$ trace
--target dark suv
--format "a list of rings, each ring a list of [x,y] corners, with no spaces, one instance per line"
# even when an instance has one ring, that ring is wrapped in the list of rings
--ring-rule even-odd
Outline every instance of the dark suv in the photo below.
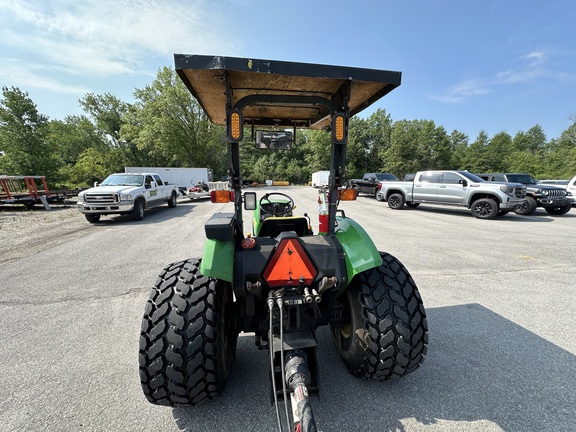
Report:
[[[534,213],[537,207],[543,207],[550,215],[561,215],[570,211],[572,204],[572,198],[568,196],[566,189],[551,185],[541,184],[529,174],[521,173],[483,173],[477,175],[487,181],[508,182],[523,183],[526,187],[526,198],[523,204],[515,209],[515,213],[523,215],[530,215]]]

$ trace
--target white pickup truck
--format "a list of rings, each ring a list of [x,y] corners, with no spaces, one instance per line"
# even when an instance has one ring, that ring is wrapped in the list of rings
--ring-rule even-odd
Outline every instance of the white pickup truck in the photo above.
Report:
[[[101,183],[92,188],[83,191],[78,194],[77,208],[82,213],[90,223],[97,223],[102,215],[117,214],[131,214],[134,220],[143,220],[145,209],[158,206],[167,203],[171,209],[177,205],[178,185],[170,185],[163,181],[158,173],[120,173],[110,175]]]
[[[521,183],[489,182],[467,171],[445,171],[441,170],[417,172],[414,177],[414,181],[384,181],[378,193],[377,199],[387,201],[390,208],[395,209],[401,209],[405,204],[410,207],[416,207],[422,203],[447,206],[458,206],[468,208],[475,217],[481,219],[492,219],[499,215],[504,215],[523,203],[526,195],[526,187]]]

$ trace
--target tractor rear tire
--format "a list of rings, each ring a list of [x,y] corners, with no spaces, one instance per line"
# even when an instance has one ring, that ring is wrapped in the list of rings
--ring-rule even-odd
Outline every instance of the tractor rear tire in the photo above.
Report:
[[[342,325],[331,325],[333,338],[337,349],[345,365],[354,376],[367,379],[382,381],[401,377],[416,370],[423,361],[427,352],[428,328],[424,306],[416,285],[408,272],[401,262],[391,255],[380,252],[384,264],[358,274],[341,298],[340,302],[349,313],[350,321]]]
[[[139,355],[139,366],[142,389],[149,402],[159,405],[172,406],[191,406],[219,395],[224,389],[235,355],[238,332],[234,324],[232,290],[230,284],[200,274],[200,259],[190,259],[167,266],[159,276],[147,302],[141,328]]]

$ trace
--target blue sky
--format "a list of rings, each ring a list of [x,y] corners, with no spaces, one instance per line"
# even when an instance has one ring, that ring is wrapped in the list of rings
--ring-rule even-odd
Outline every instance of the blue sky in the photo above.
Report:
[[[218,55],[327,64],[402,71],[402,85],[361,115],[368,115],[376,108],[385,109],[395,120],[430,119],[450,132],[456,129],[467,134],[472,142],[482,129],[491,136],[504,130],[512,135],[540,124],[548,138],[557,138],[576,118],[576,3],[572,0],[358,0],[354,1],[294,0],[0,0],[0,86],[17,87],[28,93],[41,112],[53,119],[82,114],[78,101],[87,93],[110,93],[127,102],[133,102],[133,91],[152,82],[159,68],[173,65],[173,53]]]

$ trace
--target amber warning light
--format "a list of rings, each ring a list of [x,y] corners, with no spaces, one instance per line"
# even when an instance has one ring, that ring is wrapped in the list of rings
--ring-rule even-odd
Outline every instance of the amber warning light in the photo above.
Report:
[[[317,274],[317,270],[297,239],[282,239],[264,272],[263,277],[267,282],[270,287],[289,286],[297,286],[300,282],[301,277],[305,285],[310,285]]]
[[[229,134],[230,138],[234,141],[241,141],[243,137],[243,118],[242,114],[239,109],[235,109],[230,112],[229,119]]]
[[[339,144],[344,144],[346,139],[345,128],[345,117],[341,112],[333,116],[332,123],[332,129],[333,139]]]
[[[214,190],[210,191],[210,198],[212,203],[227,203],[233,200],[233,192],[228,190]]]

